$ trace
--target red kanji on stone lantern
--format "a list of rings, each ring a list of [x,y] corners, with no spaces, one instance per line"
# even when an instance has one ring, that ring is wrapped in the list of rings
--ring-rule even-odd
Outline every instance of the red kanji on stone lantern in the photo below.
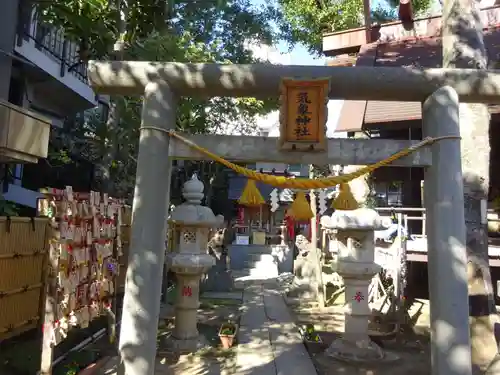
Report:
[[[184,296],[191,297],[192,295],[192,288],[188,286],[184,286],[182,290],[182,296]]]

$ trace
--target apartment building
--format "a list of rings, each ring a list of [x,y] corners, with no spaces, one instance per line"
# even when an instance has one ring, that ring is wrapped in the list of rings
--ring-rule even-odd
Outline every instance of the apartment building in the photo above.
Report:
[[[32,208],[36,207],[37,189],[43,186],[33,186],[29,189],[23,186],[23,173],[29,169],[32,175],[37,173],[36,163],[46,158],[50,132],[55,128],[62,128],[65,118],[95,107],[101,105],[105,111],[107,104],[96,95],[88,84],[86,63],[80,60],[78,46],[66,39],[63,31],[42,23],[33,8],[23,9],[18,0],[2,0],[3,7],[0,13],[0,178],[4,199]]]

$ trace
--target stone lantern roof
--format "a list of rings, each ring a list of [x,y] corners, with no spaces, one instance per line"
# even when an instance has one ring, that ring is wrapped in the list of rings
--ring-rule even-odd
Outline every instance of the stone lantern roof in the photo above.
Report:
[[[190,226],[213,228],[219,227],[223,222],[224,219],[222,215],[215,216],[213,212],[209,207],[200,205],[204,195],[204,185],[198,178],[196,174],[193,174],[192,178],[184,184],[182,194],[186,201],[174,209],[170,216],[169,222],[177,225]]]

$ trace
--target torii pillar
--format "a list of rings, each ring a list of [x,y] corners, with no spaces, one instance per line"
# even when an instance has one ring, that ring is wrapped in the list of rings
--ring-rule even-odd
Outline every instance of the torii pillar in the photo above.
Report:
[[[169,135],[164,131],[175,128],[176,115],[176,99],[166,82],[150,82],[145,86],[139,146],[133,206],[131,239],[126,278],[119,346],[126,375],[153,375],[157,347],[157,338],[163,270],[165,259],[166,218],[169,201],[171,162],[169,158]]]
[[[425,131],[433,135],[458,135],[458,97],[465,102],[500,103],[500,75],[493,71],[453,69],[430,69],[304,66],[193,64],[115,61],[111,62],[89,62],[89,77],[95,91],[103,94],[144,95],[137,173],[133,207],[132,234],[120,338],[120,349],[126,375],[154,375],[156,340],[164,259],[165,223],[169,199],[167,195],[171,163],[169,158],[184,157],[203,160],[200,154],[174,144],[173,151],[169,149],[171,141],[165,131],[175,127],[175,95],[206,97],[220,96],[265,98],[279,95],[280,80],[285,77],[330,78],[332,83],[329,97],[333,99],[362,100],[415,101],[424,102],[423,113]],[[422,150],[392,165],[426,166],[426,206],[428,210],[429,287],[431,292],[432,366],[434,375],[471,375],[466,274],[465,238],[459,139],[448,139],[432,146],[433,156],[429,158],[428,150]],[[391,140],[329,140],[328,153],[281,152],[268,143],[273,140],[254,137],[205,136],[198,141],[200,145],[228,159],[246,161],[291,162],[305,164],[318,163],[364,165],[374,163],[401,149],[402,142]]]

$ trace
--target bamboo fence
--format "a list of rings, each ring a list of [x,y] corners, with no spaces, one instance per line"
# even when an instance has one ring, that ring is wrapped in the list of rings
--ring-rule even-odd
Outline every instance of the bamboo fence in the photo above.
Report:
[[[42,314],[44,287],[47,269],[48,239],[49,234],[48,219],[44,218],[12,217],[0,217],[0,341],[17,335],[39,326]]]

